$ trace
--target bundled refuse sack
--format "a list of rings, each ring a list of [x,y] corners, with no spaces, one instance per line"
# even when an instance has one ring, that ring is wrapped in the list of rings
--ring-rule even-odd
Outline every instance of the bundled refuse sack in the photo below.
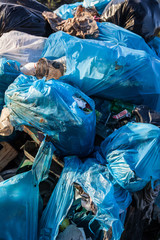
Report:
[[[0,61],[0,111],[2,110],[4,103],[4,94],[9,85],[15,80],[20,73],[20,64],[18,62],[10,60],[4,59],[6,58],[1,58]]]
[[[27,33],[38,36],[49,36],[51,32],[50,26],[49,25],[45,20],[42,15],[42,12],[48,10],[46,11],[50,11],[48,8],[40,4],[40,5],[35,1],[25,1],[21,3],[20,1],[10,2],[5,3],[2,1],[4,0],[0,1],[0,14],[1,18],[0,25],[0,36],[4,33],[8,32],[12,30],[16,30],[18,31]],[[24,7],[23,5],[24,2]]]
[[[160,60],[143,51],[128,48],[118,44],[113,41],[101,41],[81,39],[71,36],[63,32],[58,32],[51,35],[47,40],[42,56],[43,57],[54,60],[66,55],[66,72],[60,79],[60,80],[78,87],[89,96],[96,96],[107,99],[119,99],[133,103],[147,105],[154,110],[160,111],[160,106],[159,102],[160,98],[160,83],[159,79],[160,67]]]
[[[30,62],[34,62],[38,61],[41,56],[46,40],[46,38],[42,37],[34,36],[23,32],[15,31],[10,31],[12,32],[4,33],[0,38],[0,56],[3,57],[7,58],[8,60],[12,60],[17,61],[22,65],[23,65]]]
[[[93,149],[95,133],[95,126],[96,122],[94,101],[92,100],[79,90],[65,83],[58,82],[51,80],[46,82],[45,79],[39,80],[31,76],[20,75],[8,88],[5,95],[5,103],[10,112],[10,119],[12,124],[16,129],[20,129],[24,125],[34,127],[42,132],[46,135],[49,135],[57,148],[65,155],[70,155],[74,154],[82,156],[89,154]]]
[[[54,149],[53,144],[44,140],[36,156],[35,161],[33,165],[32,170],[17,175],[11,178],[0,183],[0,187],[1,191],[0,196],[0,207],[1,209],[0,214],[0,218],[4,220],[1,222],[0,233],[1,239],[7,239],[35,240],[39,240],[37,235],[38,231],[38,223],[40,210],[39,191],[39,186],[40,182],[46,179],[50,166]]]
[[[134,0],[112,0],[106,7],[103,12],[100,18],[101,21],[104,21],[111,22],[124,28],[134,32],[140,35],[141,36],[146,40],[148,40],[154,36],[158,35],[158,34],[160,30],[160,5],[159,1],[155,0],[138,0],[140,1]]]
[[[114,41],[116,45],[117,44],[117,40],[120,45],[139,50],[143,50],[150,54],[154,56],[156,56],[156,55],[155,51],[152,51],[148,45],[142,37],[137,34],[136,34],[121,27],[116,25],[109,22],[97,22],[98,29],[99,33],[98,38],[94,38],[102,41]],[[83,4],[78,2],[74,4],[67,4],[63,5],[55,11],[53,12],[55,13],[62,19],[64,19],[73,18],[79,5]],[[96,3],[102,5],[102,1],[104,4],[106,0],[98,1],[92,1],[88,0],[83,2],[84,7],[88,7],[87,10],[92,10],[92,8],[88,6],[95,6],[92,4]],[[94,17],[96,21],[99,21],[97,16],[94,13]],[[159,38],[155,38],[157,42]],[[92,38],[91,36],[89,37],[88,35],[88,38]]]
[[[157,55],[153,49],[151,49],[142,37],[137,34],[134,33],[121,27],[116,25],[109,22],[97,22],[98,30],[99,30],[99,34],[98,38],[95,38],[95,40],[106,41],[111,41],[115,43],[124,47],[130,48],[138,50],[142,50],[154,57],[157,57]]]
[[[49,201],[47,206],[44,211],[40,223],[40,240],[71,239],[85,239],[90,237],[95,240],[110,239],[119,240],[123,230],[124,216],[126,209],[131,202],[131,198],[130,194],[119,186],[111,184],[109,173],[106,166],[101,164],[104,164],[100,157],[86,159],[83,164],[78,158],[73,156],[73,157],[65,157],[65,165],[59,181],[56,186]],[[59,238],[63,234],[59,231],[64,230],[65,226],[71,224],[73,221],[79,228],[83,228],[87,238],[69,238],[69,232],[68,234],[68,238]],[[64,219],[68,219],[69,221],[64,220]],[[59,234],[58,238],[57,238],[58,232]]]
[[[105,140],[101,145],[101,149],[102,153],[106,160],[106,163],[110,172],[113,177],[123,188],[133,192],[143,189],[147,182],[149,182],[152,178],[152,184],[156,180],[160,179],[160,166],[159,162],[160,144],[160,129],[152,124],[138,123],[129,123],[117,130],[105,139]]]

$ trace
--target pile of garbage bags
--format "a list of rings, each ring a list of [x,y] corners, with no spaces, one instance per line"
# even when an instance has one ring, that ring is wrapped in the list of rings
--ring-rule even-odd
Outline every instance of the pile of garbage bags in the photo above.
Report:
[[[72,4],[64,4],[53,12],[46,7],[34,0],[27,0],[19,2],[14,0],[1,0],[0,5],[0,114],[0,216],[3,220],[0,227],[0,239],[7,240],[146,240],[160,240],[160,84],[160,4],[158,0],[122,1],[116,0],[86,0]]]

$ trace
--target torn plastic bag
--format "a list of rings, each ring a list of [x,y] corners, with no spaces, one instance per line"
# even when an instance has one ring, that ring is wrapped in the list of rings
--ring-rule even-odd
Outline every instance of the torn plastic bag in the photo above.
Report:
[[[48,37],[51,32],[48,24],[45,20],[42,15],[42,12],[46,10],[51,11],[45,7],[46,6],[41,5],[41,11],[40,9],[38,10],[34,9],[34,2],[33,0],[33,5],[31,8],[32,2],[32,1],[29,0],[29,7],[27,7],[27,1],[25,2],[25,6],[21,5],[19,1],[16,1],[16,3],[3,3],[3,1],[4,0],[0,1],[0,14],[1,18],[0,25],[0,36],[4,33],[8,32],[12,30],[16,30],[18,31],[27,33],[38,36],[46,36]]]
[[[1,222],[0,233],[1,239],[10,240],[20,239],[23,240],[37,240],[38,224],[38,219],[39,197],[39,183],[46,179],[51,162],[54,149],[52,144],[44,140],[40,147],[35,159],[32,169],[28,172],[22,173],[0,183],[0,187],[1,191],[0,196],[0,207],[1,209],[0,214],[0,218],[4,220]]]
[[[108,169],[113,177],[123,188],[133,192],[141,190],[152,177],[153,182],[155,180],[160,179],[160,166],[159,162],[160,146],[160,129],[152,124],[136,123],[129,123],[117,130],[109,136],[102,142],[101,147],[102,152],[107,162]]]
[[[160,61],[144,51],[137,50],[125,47],[111,41],[101,41],[81,39],[74,37],[63,32],[57,32],[49,37],[46,43],[42,56],[51,59],[56,59],[66,55],[66,66],[67,70],[64,76],[61,77],[60,80],[78,87],[89,96],[98,96],[107,99],[118,99],[140,105],[140,104],[147,105],[154,110],[160,111],[160,83],[159,79],[160,67]]]
[[[0,61],[0,111],[2,110],[4,103],[4,94],[9,85],[15,80],[20,73],[20,64],[18,62],[10,60],[4,59],[6,58],[1,58]]]
[[[95,133],[95,126],[96,122],[94,101],[92,100],[79,90],[65,83],[58,82],[53,80],[45,81],[45,79],[37,80],[36,77],[20,75],[9,87],[6,92],[5,98],[5,102],[11,113],[10,118],[12,125],[19,129],[24,125],[33,127],[50,136],[54,143],[54,144],[63,154],[68,155],[76,154],[81,156],[89,154],[93,148]]]
[[[157,35],[160,30],[160,3],[156,0],[112,0],[106,7],[103,12],[100,18],[101,21],[104,21],[111,22],[117,25],[134,32],[141,36],[145,39],[148,40],[152,37],[156,35]]]
[[[66,157],[65,160],[65,166],[62,173],[59,181],[54,190],[46,208],[43,213],[40,223],[40,236],[39,240],[55,240],[58,234],[59,226],[62,222],[66,216],[72,205],[74,200],[74,190],[73,183],[79,184],[83,189],[91,198],[93,202],[96,206],[98,210],[96,214],[89,224],[92,231],[92,224],[96,219],[100,225],[100,229],[96,229],[96,234],[102,229],[107,231],[112,227],[112,239],[116,240],[120,239],[121,234],[123,230],[123,225],[119,217],[119,208],[116,202],[114,195],[114,191],[112,183],[108,180],[108,170],[106,173],[106,167],[101,165],[94,159],[88,159],[83,163],[76,157]],[[130,204],[130,202],[127,203]]]
[[[155,37],[155,38],[148,42],[148,44],[151,48],[153,51],[153,52],[157,53],[156,54],[160,59],[160,37]]]
[[[30,62],[34,62],[38,61],[41,56],[43,49],[45,44],[46,38],[35,36],[25,33],[17,31],[12,31],[8,33],[4,33],[0,38],[0,56],[8,59],[17,61],[23,65]]]

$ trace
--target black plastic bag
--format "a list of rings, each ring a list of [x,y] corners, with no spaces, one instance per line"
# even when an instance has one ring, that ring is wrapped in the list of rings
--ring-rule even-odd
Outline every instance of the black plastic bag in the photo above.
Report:
[[[111,22],[122,27],[140,35],[141,36],[146,40],[148,40],[152,37],[156,35],[157,35],[160,30],[160,3],[158,3],[158,0],[112,0],[106,7],[102,14],[100,19],[103,21]]]
[[[144,233],[148,228],[152,221],[152,217],[154,205],[154,203],[158,194],[160,191],[160,184],[157,185],[154,189],[152,188],[150,182],[143,190],[136,192],[132,195],[132,202],[127,211],[127,214],[125,222],[125,230],[121,236],[121,240],[136,240],[134,239],[140,240],[144,239]]]
[[[12,30],[16,30],[18,31],[27,33],[38,36],[42,36],[46,37],[50,35],[51,31],[50,27],[46,20],[43,17],[41,13],[47,9],[47,11],[51,11],[49,9],[35,1],[26,1],[26,0],[19,3],[19,2],[12,0],[10,2],[6,0],[7,1],[4,0],[0,1],[0,36],[4,33]]]
[[[23,6],[29,8],[42,12],[45,11],[49,11],[49,9],[44,5],[35,0],[20,0],[22,1],[16,0],[0,0],[0,3],[10,4],[14,4]]]

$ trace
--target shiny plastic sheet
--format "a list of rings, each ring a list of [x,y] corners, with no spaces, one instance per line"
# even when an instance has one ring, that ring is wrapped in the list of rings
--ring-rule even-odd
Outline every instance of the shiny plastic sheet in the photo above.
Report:
[[[101,149],[104,157],[105,157],[108,168],[113,177],[123,188],[133,192],[141,190],[150,180],[154,181],[160,179],[160,166],[159,162],[160,146],[160,129],[152,124],[136,123],[129,123],[117,130],[105,139],[105,140],[101,145]]]
[[[45,81],[45,79],[37,80],[36,77],[21,75],[8,88],[5,95],[5,102],[10,111],[10,119],[13,125],[17,129],[21,129],[22,125],[34,127],[45,134],[50,136],[56,148],[60,150],[63,155],[71,155],[75,154],[81,156],[88,155],[93,149],[95,134],[95,129],[96,121],[94,101],[88,97],[78,89],[73,87],[68,84],[59,82],[53,80]]]
[[[34,162],[32,170],[15,176],[7,180],[0,183],[0,187],[1,191],[0,196],[0,218],[4,220],[1,221],[0,234],[0,239],[11,240],[19,239],[24,240],[37,240],[38,226],[38,219],[39,197],[39,184],[42,180],[46,179],[47,175],[51,162],[54,149],[52,144],[48,143],[44,141],[41,145]]]
[[[127,208],[131,201],[131,196],[123,192],[120,187],[115,189],[109,179],[109,173],[106,166],[101,165],[98,160],[89,158],[83,163],[76,157],[65,157],[65,166],[62,173],[59,181],[54,190],[47,206],[43,213],[40,223],[40,240],[55,240],[58,233],[59,227],[63,220],[66,216],[73,202],[74,198],[74,192],[73,183],[75,182],[79,184],[83,189],[87,193],[88,193],[94,203],[98,209],[97,213],[94,219],[100,223],[101,229],[107,230],[112,226],[112,239],[116,240],[120,239],[121,234],[123,230],[123,224],[120,219],[120,210],[119,206],[115,200],[124,201],[125,208],[126,206]]]
[[[119,99],[136,104],[148,105],[151,108],[160,112],[160,83],[159,79],[160,67],[160,60],[145,51],[135,49],[120,45],[118,41],[114,41],[112,40],[108,41],[86,40],[77,38],[69,35],[63,32],[57,32],[49,37],[46,43],[42,56],[51,59],[56,59],[66,55],[66,60],[67,70],[64,76],[61,77],[60,80],[78,87],[82,91],[89,96],[92,95],[107,99]]]

